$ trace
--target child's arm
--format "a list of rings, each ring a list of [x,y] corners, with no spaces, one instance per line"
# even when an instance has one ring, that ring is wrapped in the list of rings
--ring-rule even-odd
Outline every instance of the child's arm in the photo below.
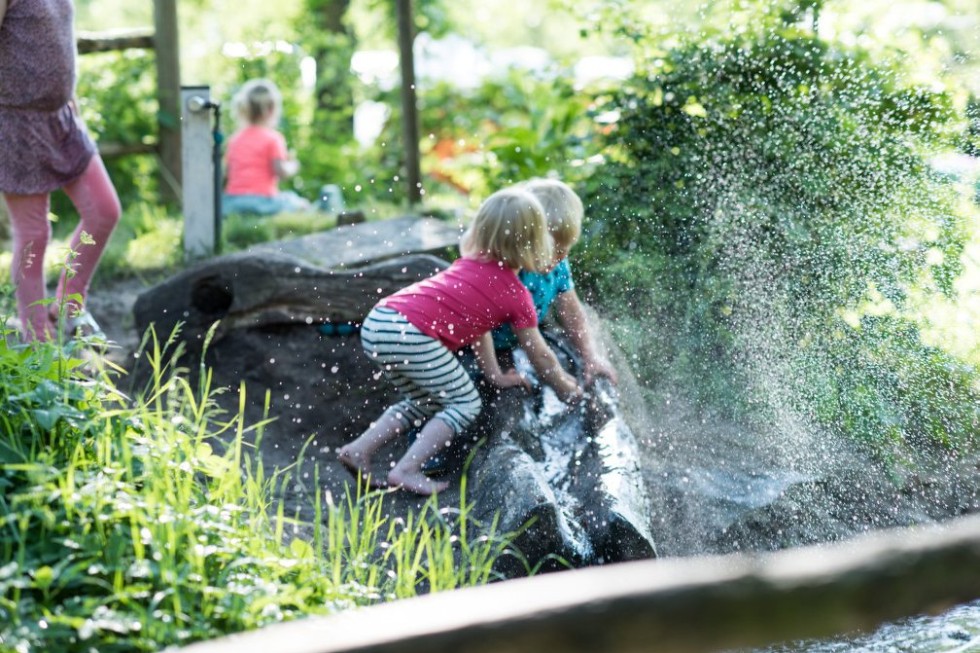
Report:
[[[300,168],[299,161],[293,156],[290,154],[284,159],[275,159],[273,162],[273,168],[275,173],[278,178],[283,179],[290,177],[298,173]]]
[[[487,380],[494,385],[501,388],[520,386],[530,388],[530,382],[516,371],[512,369],[505,373],[501,370],[494,348],[491,333],[487,332],[476,341],[473,347],[477,362]]]
[[[582,395],[582,391],[574,377],[563,370],[554,354],[537,328],[533,327],[524,329],[514,329],[520,345],[528,356],[538,376],[555,390],[561,400],[567,402],[580,399]]]
[[[604,360],[598,357],[592,342],[584,309],[574,290],[569,290],[558,295],[555,301],[556,314],[559,322],[573,345],[582,357],[584,381],[589,386],[596,376],[604,376],[610,379],[613,383],[617,383],[617,377],[614,369]]]

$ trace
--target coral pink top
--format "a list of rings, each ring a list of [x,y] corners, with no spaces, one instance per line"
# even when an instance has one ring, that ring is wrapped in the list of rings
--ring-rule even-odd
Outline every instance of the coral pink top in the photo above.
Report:
[[[226,157],[227,177],[226,193],[230,195],[257,195],[271,197],[278,193],[278,179],[273,166],[274,161],[287,159],[287,151],[284,137],[274,129],[258,125],[249,125],[235,133],[229,140]]]
[[[407,287],[380,301],[379,304],[399,311],[415,326],[424,333],[438,339],[450,350],[456,350],[477,340],[480,336],[498,326],[509,323],[513,329],[535,328],[538,323],[535,308],[530,294],[515,272],[496,261],[486,261],[465,257],[457,260],[448,268],[427,279]]]

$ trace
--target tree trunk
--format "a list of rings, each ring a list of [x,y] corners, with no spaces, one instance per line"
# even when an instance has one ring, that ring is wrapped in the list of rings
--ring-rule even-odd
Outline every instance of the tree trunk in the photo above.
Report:
[[[307,0],[304,16],[313,20],[305,20],[300,32],[304,32],[304,42],[311,44],[312,56],[316,62],[317,76],[315,92],[316,102],[313,121],[314,133],[334,142],[342,142],[353,138],[353,94],[350,82],[350,65],[356,44],[355,38],[344,20],[350,5],[350,0]]]

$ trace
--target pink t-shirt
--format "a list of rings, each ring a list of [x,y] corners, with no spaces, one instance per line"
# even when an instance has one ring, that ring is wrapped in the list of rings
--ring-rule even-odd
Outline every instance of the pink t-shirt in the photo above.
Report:
[[[535,328],[538,324],[536,313],[531,295],[512,270],[495,261],[486,261],[464,257],[457,260],[448,268],[427,279],[407,287],[380,301],[379,304],[399,311],[415,326],[424,333],[438,339],[450,350],[456,350],[477,340],[480,336],[498,326],[509,323],[513,329]]]
[[[250,125],[238,131],[229,139],[226,156],[227,178],[226,193],[230,195],[257,195],[270,197],[278,194],[278,179],[273,166],[274,161],[287,159],[285,138],[274,129],[258,125]]]

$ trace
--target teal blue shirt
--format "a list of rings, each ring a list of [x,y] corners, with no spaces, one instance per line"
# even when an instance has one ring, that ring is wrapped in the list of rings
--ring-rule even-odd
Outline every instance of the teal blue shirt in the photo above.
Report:
[[[559,294],[573,290],[574,286],[570,265],[567,258],[560,261],[552,270],[546,273],[531,272],[523,270],[519,271],[519,278],[530,292],[536,310],[539,323],[545,318],[551,305]],[[506,324],[493,330],[492,335],[495,348],[502,349],[509,349],[517,346],[517,340],[510,326]]]

